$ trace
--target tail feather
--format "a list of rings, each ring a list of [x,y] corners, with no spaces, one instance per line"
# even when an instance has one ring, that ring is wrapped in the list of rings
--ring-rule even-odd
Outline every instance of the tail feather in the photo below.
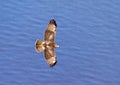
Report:
[[[35,43],[36,47],[36,51],[39,52],[43,51],[45,48],[43,44],[45,43],[40,40],[36,40],[36,45]]]

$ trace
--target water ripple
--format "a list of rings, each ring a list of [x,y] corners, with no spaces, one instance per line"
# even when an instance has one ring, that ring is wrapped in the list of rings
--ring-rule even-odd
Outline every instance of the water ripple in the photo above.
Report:
[[[62,1],[40,1],[36,0],[36,1],[31,0],[11,1],[5,0],[0,2],[0,16],[2,16],[0,19],[0,56],[1,54],[0,61],[0,76],[1,74],[0,81],[0,85],[7,85],[11,84],[15,85],[18,84],[29,85],[27,84],[37,85],[41,84],[48,85],[53,85],[60,84],[64,85],[68,84],[71,85],[75,84],[78,85],[107,85],[105,84],[114,85],[118,85],[120,82],[120,74],[119,63],[119,59],[120,52],[119,54],[120,47],[119,42],[120,42],[119,38],[120,36],[119,32],[120,22],[120,16],[119,5],[120,1],[116,1],[112,0],[111,2],[107,0],[107,1],[102,0],[98,1],[87,1],[89,0],[81,1],[73,1],[69,2],[61,0]],[[51,18],[55,18],[57,22],[58,26],[57,30],[56,41],[61,47],[55,49],[57,56],[58,61],[57,65],[53,68],[49,68],[44,58],[44,53],[37,54],[34,47],[36,38],[43,39],[44,32],[46,27],[48,23]]]

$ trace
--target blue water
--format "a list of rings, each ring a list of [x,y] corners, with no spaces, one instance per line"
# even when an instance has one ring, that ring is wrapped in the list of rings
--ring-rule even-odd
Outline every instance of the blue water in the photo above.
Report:
[[[120,1],[118,0],[68,0],[58,0],[60,1],[52,0],[1,0],[0,3],[0,85],[119,85],[120,83]],[[58,25],[56,38],[55,42],[61,46],[55,49],[57,55],[57,59],[58,63],[55,67],[51,68],[48,66],[44,58],[44,54],[42,53],[38,54],[35,50],[35,43],[36,39],[43,39],[44,32],[47,26],[50,19],[54,18]]]

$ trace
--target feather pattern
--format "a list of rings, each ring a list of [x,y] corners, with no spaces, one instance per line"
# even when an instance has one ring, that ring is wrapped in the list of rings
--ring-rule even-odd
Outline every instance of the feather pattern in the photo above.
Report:
[[[41,42],[39,39],[36,43],[36,49],[38,52],[42,52],[40,51],[44,50],[44,55],[46,60],[50,67],[53,67],[57,62],[56,55],[54,49],[55,48],[59,46],[55,44],[54,39],[55,41],[56,29],[57,25],[55,20],[53,19],[51,20],[50,21],[46,30],[45,31],[44,38],[44,42]]]

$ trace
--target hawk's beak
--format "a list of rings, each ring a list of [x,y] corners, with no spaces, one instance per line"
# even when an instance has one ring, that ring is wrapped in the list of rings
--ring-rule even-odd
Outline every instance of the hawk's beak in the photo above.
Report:
[[[55,48],[58,48],[60,46],[56,44],[55,43]]]

